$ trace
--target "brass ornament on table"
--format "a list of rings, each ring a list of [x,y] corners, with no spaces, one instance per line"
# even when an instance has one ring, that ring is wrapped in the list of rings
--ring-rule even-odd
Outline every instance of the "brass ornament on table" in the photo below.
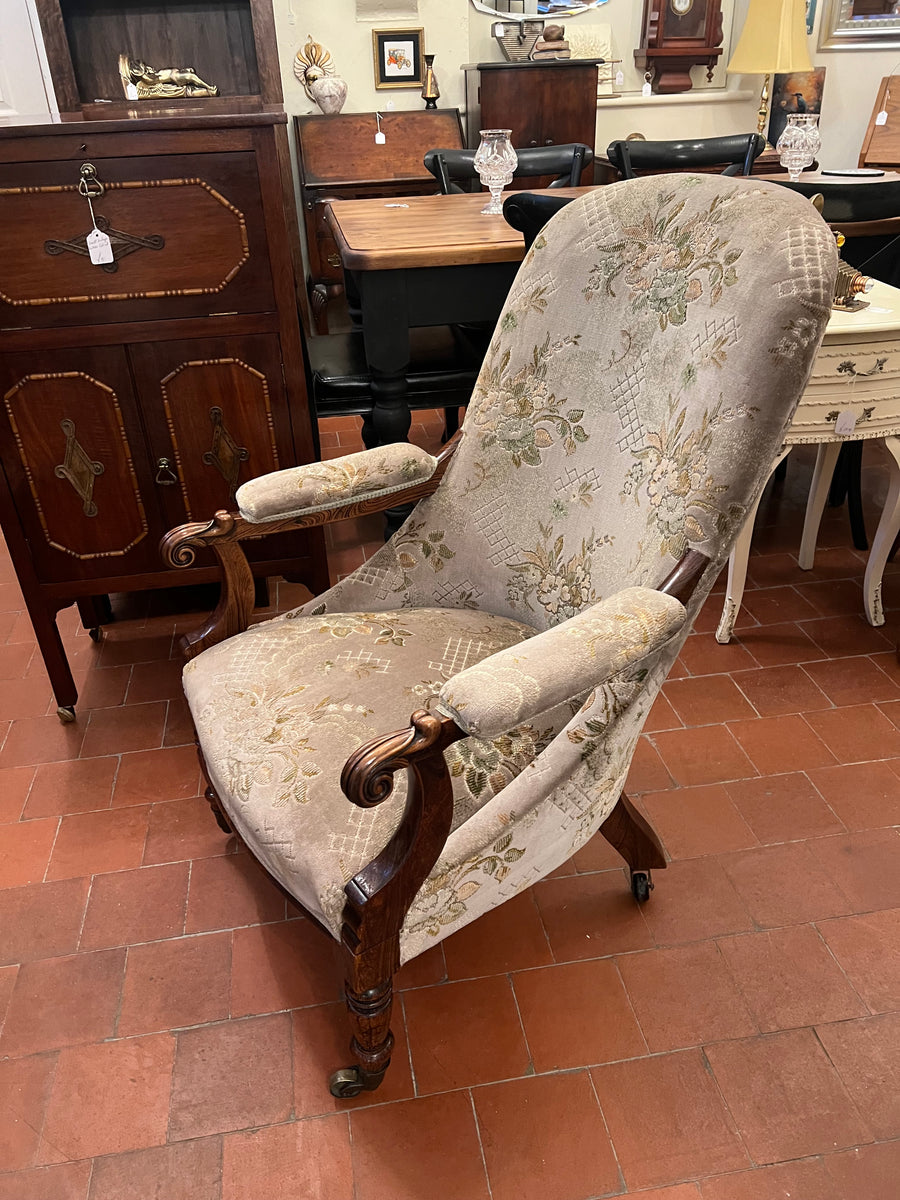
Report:
[[[163,99],[205,97],[219,96],[218,87],[201,79],[191,67],[157,69],[140,60],[134,59],[123,53],[119,57],[119,72],[126,99]]]
[[[562,25],[552,24],[544,27],[541,35],[537,40],[529,56],[532,61],[537,61],[559,59],[567,59],[571,57],[571,48],[565,38],[565,30]]]
[[[436,101],[440,96],[440,92],[433,68],[434,54],[424,54],[425,66],[425,76],[421,96],[426,102],[426,110],[434,110],[438,107]]]
[[[832,303],[832,308],[842,311],[857,311],[869,305],[868,301],[858,298],[863,294],[870,292],[874,286],[874,280],[870,277],[864,276],[858,269],[847,264],[839,256]],[[810,201],[820,215],[823,214],[825,199],[823,193],[816,193],[810,197]],[[846,241],[845,235],[838,230],[834,230],[834,236],[839,253]],[[885,360],[880,360],[875,369],[880,370]],[[853,369],[847,373],[856,374]],[[847,364],[852,368],[854,364]]]

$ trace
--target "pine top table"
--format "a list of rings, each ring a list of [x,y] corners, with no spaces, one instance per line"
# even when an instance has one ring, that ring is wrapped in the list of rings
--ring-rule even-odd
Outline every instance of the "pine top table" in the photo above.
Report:
[[[864,579],[864,605],[868,622],[875,627],[885,622],[881,596],[883,570],[900,525],[900,289],[878,282],[866,297],[870,305],[855,312],[833,310],[805,392],[801,398],[782,448],[772,464],[772,471],[798,444],[817,444],[818,452],[808,500],[798,560],[801,568],[808,571],[813,565],[817,536],[838,454],[843,442],[880,438],[889,452],[891,472],[887,497],[868,558]],[[716,637],[721,644],[730,641],[744,590],[757,501],[737,538],[730,558],[724,607]]]
[[[413,326],[492,323],[498,317],[525,251],[523,235],[509,226],[502,216],[481,215],[490,197],[486,192],[337,201],[330,204],[325,217],[341,252],[342,262],[358,295],[365,352],[372,379],[373,413],[363,424],[363,440],[367,447],[407,440],[410,423],[405,374],[409,361],[409,328]],[[577,198],[591,187],[551,189],[553,195]]]

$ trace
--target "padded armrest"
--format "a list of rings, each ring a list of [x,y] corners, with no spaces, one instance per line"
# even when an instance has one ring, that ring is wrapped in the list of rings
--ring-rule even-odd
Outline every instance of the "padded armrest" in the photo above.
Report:
[[[492,739],[555,705],[582,694],[656,650],[681,630],[687,615],[679,600],[651,588],[627,588],[563,623],[493,655],[451,678],[440,691],[438,709],[471,735]]]
[[[291,468],[261,476],[242,485],[235,496],[241,515],[247,522],[257,524],[319,512],[364,499],[374,499],[428,480],[434,474],[438,460],[417,446],[407,443],[396,443],[313,464]]]

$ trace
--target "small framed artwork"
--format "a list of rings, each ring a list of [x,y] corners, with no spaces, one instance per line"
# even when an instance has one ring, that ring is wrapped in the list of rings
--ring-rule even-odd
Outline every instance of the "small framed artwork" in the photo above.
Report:
[[[422,88],[424,79],[424,29],[373,30],[373,46],[376,89]]]

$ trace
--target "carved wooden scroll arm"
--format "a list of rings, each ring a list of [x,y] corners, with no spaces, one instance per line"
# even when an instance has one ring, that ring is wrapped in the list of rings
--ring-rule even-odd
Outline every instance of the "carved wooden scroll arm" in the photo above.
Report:
[[[253,611],[255,590],[252,572],[240,542],[273,534],[323,525],[416,502],[436,491],[462,436],[460,430],[441,449],[433,475],[427,480],[387,495],[368,499],[362,498],[349,504],[266,522],[251,523],[237,513],[219,510],[210,522],[194,522],[171,529],[160,542],[160,553],[166,565],[173,568],[185,568],[193,565],[198,549],[209,548],[215,556],[222,573],[222,589],[218,605],[202,626],[182,637],[181,646],[186,658],[193,658],[204,650],[246,629]]]
[[[351,958],[348,983],[353,991],[364,992],[389,977],[399,968],[399,933],[408,909],[433,868],[450,833],[453,814],[452,781],[442,752],[450,745],[468,735],[449,718],[419,710],[413,713],[408,729],[376,738],[359,748],[346,762],[340,781],[347,798],[363,809],[373,807],[387,800],[394,790],[394,773],[407,769],[408,785],[406,805],[398,828],[381,853],[347,883],[341,939]]]

